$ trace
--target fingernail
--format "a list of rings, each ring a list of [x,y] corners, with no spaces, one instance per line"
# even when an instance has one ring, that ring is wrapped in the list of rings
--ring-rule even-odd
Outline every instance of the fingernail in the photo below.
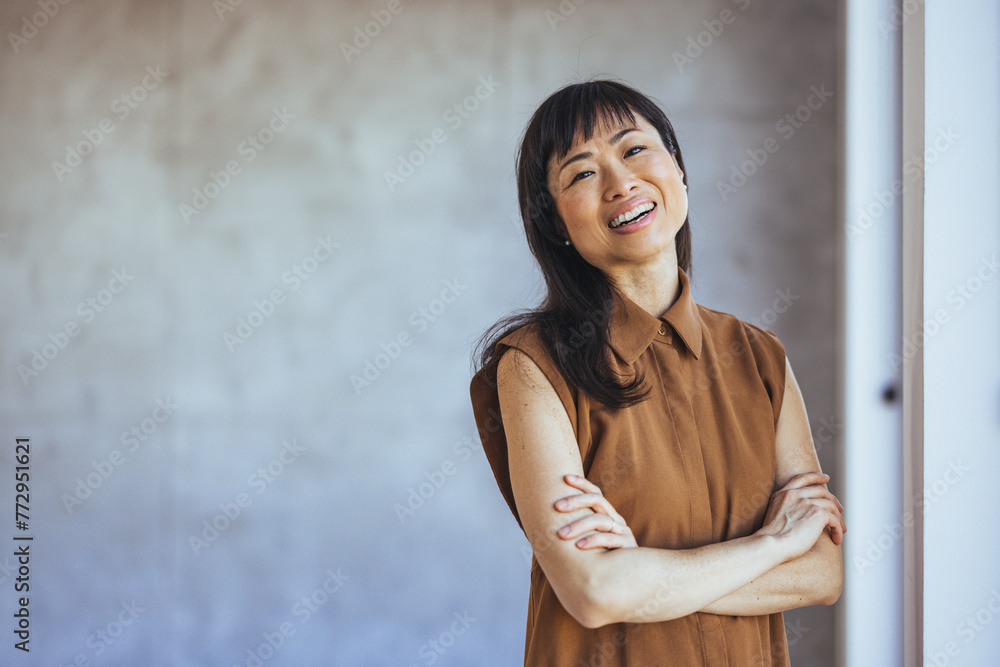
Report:
[[[565,527],[559,530],[559,532],[560,534],[565,535],[569,533],[570,531],[571,530],[567,527]]]

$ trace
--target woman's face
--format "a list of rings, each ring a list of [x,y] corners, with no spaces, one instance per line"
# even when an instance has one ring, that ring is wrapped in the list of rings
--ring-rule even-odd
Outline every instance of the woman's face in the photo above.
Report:
[[[635,113],[637,123],[609,126],[600,123],[591,139],[584,142],[579,134],[568,152],[562,159],[550,158],[548,184],[569,239],[575,248],[586,261],[609,275],[663,259],[663,253],[670,253],[676,263],[674,237],[686,218],[688,202],[682,173],[674,157],[664,145],[657,130],[644,118]]]

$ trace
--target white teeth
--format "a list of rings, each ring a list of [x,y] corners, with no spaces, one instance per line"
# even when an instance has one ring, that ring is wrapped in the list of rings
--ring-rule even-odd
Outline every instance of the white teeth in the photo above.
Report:
[[[614,219],[611,224],[611,228],[616,228],[627,222],[630,222],[641,215],[653,209],[655,204],[647,202],[639,205]]]

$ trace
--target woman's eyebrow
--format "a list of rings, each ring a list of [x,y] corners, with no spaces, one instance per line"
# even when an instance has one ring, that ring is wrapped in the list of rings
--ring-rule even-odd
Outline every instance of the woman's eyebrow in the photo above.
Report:
[[[560,167],[560,172],[573,162],[589,158],[593,156],[592,152],[587,151],[576,154],[564,161]],[[629,127],[621,130],[611,137],[610,142],[613,145],[618,143],[627,134],[634,131],[638,131],[638,128],[634,127]]]

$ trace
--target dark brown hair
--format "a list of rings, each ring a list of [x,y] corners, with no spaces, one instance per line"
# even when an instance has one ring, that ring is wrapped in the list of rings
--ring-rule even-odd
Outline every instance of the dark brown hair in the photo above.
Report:
[[[659,106],[640,92],[620,82],[603,79],[568,85],[548,97],[537,109],[527,125],[517,157],[517,181],[519,205],[529,247],[539,265],[547,287],[546,297],[537,308],[508,315],[488,329],[478,342],[474,355],[479,367],[494,371],[499,358],[495,348],[497,341],[526,324],[535,324],[566,381],[607,406],[624,407],[640,401],[646,396],[641,377],[622,378],[612,369],[607,351],[614,300],[621,297],[603,272],[586,262],[573,247],[564,244],[564,228],[548,186],[548,170],[551,157],[562,158],[569,152],[578,133],[588,141],[601,124],[635,123],[637,114],[657,129],[665,147],[674,155],[687,183],[686,171],[673,127]],[[691,229],[687,217],[675,236],[678,267],[691,275]]]

